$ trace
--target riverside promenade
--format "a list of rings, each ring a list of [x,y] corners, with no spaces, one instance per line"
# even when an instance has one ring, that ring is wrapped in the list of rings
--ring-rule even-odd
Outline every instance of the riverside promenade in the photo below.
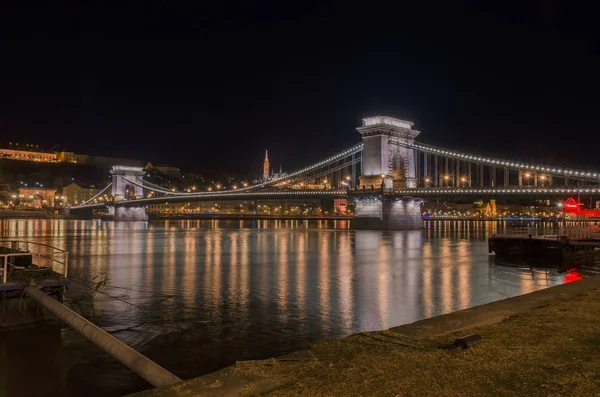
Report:
[[[343,339],[318,342],[308,349],[273,359],[241,362],[211,374],[170,386],[137,393],[137,397],[215,396],[482,396],[553,395],[559,396],[600,395],[600,331],[600,275],[578,281],[389,329],[384,331],[357,334]],[[466,350],[452,347],[454,340],[472,333],[480,335],[483,339]]]

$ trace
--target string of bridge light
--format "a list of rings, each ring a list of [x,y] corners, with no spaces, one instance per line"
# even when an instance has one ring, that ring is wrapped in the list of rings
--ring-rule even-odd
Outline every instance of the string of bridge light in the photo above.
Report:
[[[597,173],[579,170],[565,169],[547,166],[526,164],[525,163],[505,160],[489,158],[437,148],[431,146],[410,142],[393,139],[391,139],[392,143],[397,144],[401,146],[413,148],[433,154],[442,155],[470,161],[485,163],[489,165],[496,165],[517,168],[521,170],[534,171],[540,171],[568,176],[590,177],[595,178],[600,177],[600,173]]]
[[[222,194],[231,192],[229,191],[221,191],[211,192],[213,191],[205,192],[178,192],[174,190],[170,190],[151,183],[144,180],[142,185],[134,181],[132,181],[127,178],[123,177],[123,179],[135,185],[151,191],[155,193],[161,193],[174,196],[195,196],[211,194]],[[246,191],[259,185],[253,185],[253,186],[241,188],[233,187],[236,192]]]
[[[494,193],[507,194],[519,193],[526,194],[553,193],[555,194],[560,193],[568,194],[581,193],[593,194],[600,193],[600,188],[542,188],[510,189],[452,189],[454,188],[440,189],[422,188],[420,189],[410,189],[394,190],[394,193],[399,194],[442,194],[440,193],[469,194]]]
[[[241,192],[255,189],[283,182],[296,176],[301,175],[312,170],[317,169],[322,166],[339,160],[349,155],[355,154],[359,152],[363,149],[363,143],[360,143],[346,150],[310,166],[306,167],[294,172],[290,173],[285,177],[242,188],[236,188],[236,192]],[[143,183],[149,186],[145,186],[141,185],[124,177],[122,178],[137,186],[159,193],[175,196],[193,196],[219,194],[219,195],[229,193],[228,191],[212,192],[179,192],[160,187],[147,181],[143,181]]]
[[[350,148],[331,157],[321,161],[312,165],[299,170],[288,174],[286,177],[264,183],[256,186],[263,186],[271,184],[280,182],[287,179],[303,174],[312,170],[317,169],[322,166],[339,160],[349,155],[355,154],[359,152],[363,149],[363,143],[360,143]]]
[[[180,197],[183,196],[187,198],[202,197],[208,197],[229,196],[246,195],[250,192],[243,192],[238,190],[236,191],[206,192],[189,193],[175,194],[175,195]],[[305,194],[319,194],[323,193],[328,194],[338,194],[345,191],[294,191],[292,192],[256,192],[251,194],[256,195],[287,195],[294,194],[292,195]],[[140,182],[133,181],[125,177],[123,177],[124,180],[137,186],[145,189],[144,185],[139,183]],[[164,197],[158,197],[150,198],[150,197],[146,199],[164,199]],[[174,192],[165,191],[161,193],[174,194]]]

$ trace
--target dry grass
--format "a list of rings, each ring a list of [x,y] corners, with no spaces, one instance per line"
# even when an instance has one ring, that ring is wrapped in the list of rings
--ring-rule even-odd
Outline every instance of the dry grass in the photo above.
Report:
[[[389,331],[355,335],[344,339],[326,341],[313,345],[309,351],[318,359],[292,363],[260,364],[240,366],[235,370],[245,374],[289,379],[285,385],[262,395],[271,397],[280,396],[536,396],[600,396],[600,291],[595,290],[573,298],[553,301],[552,304],[506,320],[496,325],[479,328],[472,331],[482,336],[484,340],[466,351],[443,348],[465,333],[423,340],[417,340]]]

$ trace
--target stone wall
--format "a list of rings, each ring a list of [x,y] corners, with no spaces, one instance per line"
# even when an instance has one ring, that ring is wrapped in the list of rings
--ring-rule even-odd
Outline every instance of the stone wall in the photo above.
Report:
[[[351,223],[352,229],[391,230],[414,230],[423,228],[423,222],[421,214],[420,201],[410,200],[398,200],[383,197],[385,198],[377,200],[369,199],[356,201],[355,218]]]
[[[148,217],[145,206],[135,207],[124,207],[118,206],[120,207],[115,207],[114,216],[114,220],[119,221],[147,221]]]

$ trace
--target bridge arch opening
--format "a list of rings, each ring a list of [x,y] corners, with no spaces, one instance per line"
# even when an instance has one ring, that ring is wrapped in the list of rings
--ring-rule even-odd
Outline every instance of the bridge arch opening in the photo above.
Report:
[[[399,151],[393,151],[391,158],[391,171],[393,179],[393,188],[407,188],[407,158]]]

